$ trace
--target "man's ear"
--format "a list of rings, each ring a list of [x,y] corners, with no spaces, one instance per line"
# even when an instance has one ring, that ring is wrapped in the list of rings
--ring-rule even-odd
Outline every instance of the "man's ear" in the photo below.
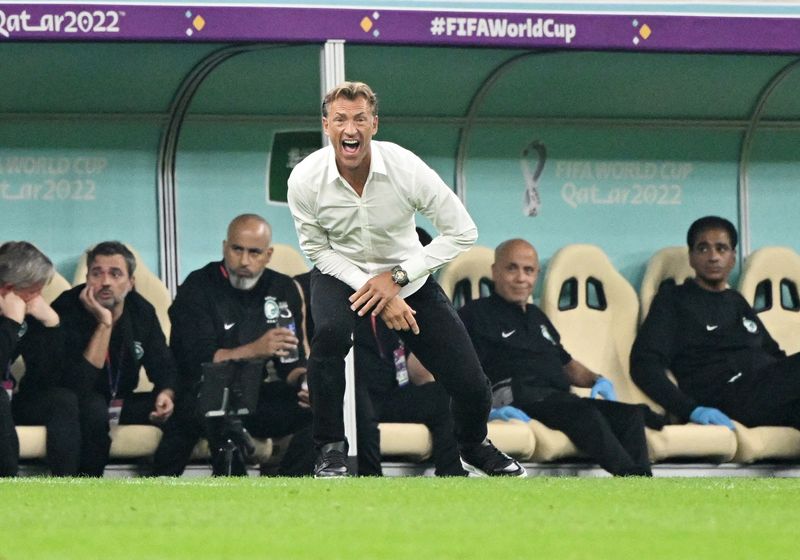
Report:
[[[265,263],[265,267],[271,260],[274,251],[274,247],[270,246],[265,252],[266,258]]]

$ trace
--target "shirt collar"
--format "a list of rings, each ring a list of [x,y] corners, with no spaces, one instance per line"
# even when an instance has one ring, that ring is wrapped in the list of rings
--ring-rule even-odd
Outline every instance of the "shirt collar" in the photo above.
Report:
[[[385,176],[387,174],[385,162],[380,149],[380,142],[370,141],[371,153],[371,164],[367,182],[373,173],[377,173]],[[341,178],[341,176],[337,167],[335,157],[335,151],[330,143],[326,148],[328,151],[328,161],[326,179],[326,184],[330,184]]]

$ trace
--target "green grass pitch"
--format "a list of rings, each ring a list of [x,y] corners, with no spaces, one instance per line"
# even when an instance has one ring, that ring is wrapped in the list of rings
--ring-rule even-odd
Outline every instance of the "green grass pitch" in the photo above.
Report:
[[[800,479],[692,478],[652,479],[570,478],[543,477],[524,479],[462,479],[402,478],[329,480],[264,478],[226,479],[106,479],[102,480],[25,478],[0,481],[1,514],[0,553],[1,560],[70,559],[264,559],[470,559],[680,559],[799,558]]]

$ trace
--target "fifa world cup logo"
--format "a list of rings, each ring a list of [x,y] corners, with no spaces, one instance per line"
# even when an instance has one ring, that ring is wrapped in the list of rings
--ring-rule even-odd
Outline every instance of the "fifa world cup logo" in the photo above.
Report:
[[[534,217],[538,215],[541,204],[541,200],[538,187],[539,179],[544,168],[547,155],[546,147],[540,140],[534,140],[522,150],[520,162],[523,175],[525,182],[525,189],[523,199],[523,213],[527,216]]]

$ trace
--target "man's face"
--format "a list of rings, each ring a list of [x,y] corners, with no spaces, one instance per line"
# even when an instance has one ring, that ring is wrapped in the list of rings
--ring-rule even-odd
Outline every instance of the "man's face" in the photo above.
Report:
[[[526,243],[518,242],[509,246],[498,256],[492,267],[492,277],[495,284],[495,292],[506,301],[517,304],[524,308],[535,286],[539,270],[538,254],[534,248]]]
[[[723,229],[712,228],[703,231],[698,234],[689,253],[690,266],[695,270],[697,284],[709,290],[718,291],[726,288],[729,276],[736,262],[736,256],[728,232]]]
[[[234,227],[230,232],[227,240],[223,242],[223,253],[225,266],[229,276],[229,281],[234,288],[246,290],[252,289],[258,281],[271,257],[273,250],[269,245],[271,240],[268,228],[263,223],[255,221],[248,221]]]
[[[97,302],[107,309],[112,310],[122,305],[127,294],[133,289],[134,279],[129,275],[126,261],[122,255],[97,255],[90,264],[87,273],[87,284]]]
[[[340,96],[328,105],[328,116],[322,119],[324,132],[329,138],[335,152],[337,164],[341,173],[345,170],[355,170],[364,165],[369,165],[371,152],[370,147],[371,138],[375,135],[378,129],[378,117],[374,115],[366,97],[359,96],[354,100],[349,100]]]
[[[3,296],[12,291],[26,303],[41,295],[44,285],[42,282],[25,288],[16,287],[10,284],[0,287],[0,295]]]

